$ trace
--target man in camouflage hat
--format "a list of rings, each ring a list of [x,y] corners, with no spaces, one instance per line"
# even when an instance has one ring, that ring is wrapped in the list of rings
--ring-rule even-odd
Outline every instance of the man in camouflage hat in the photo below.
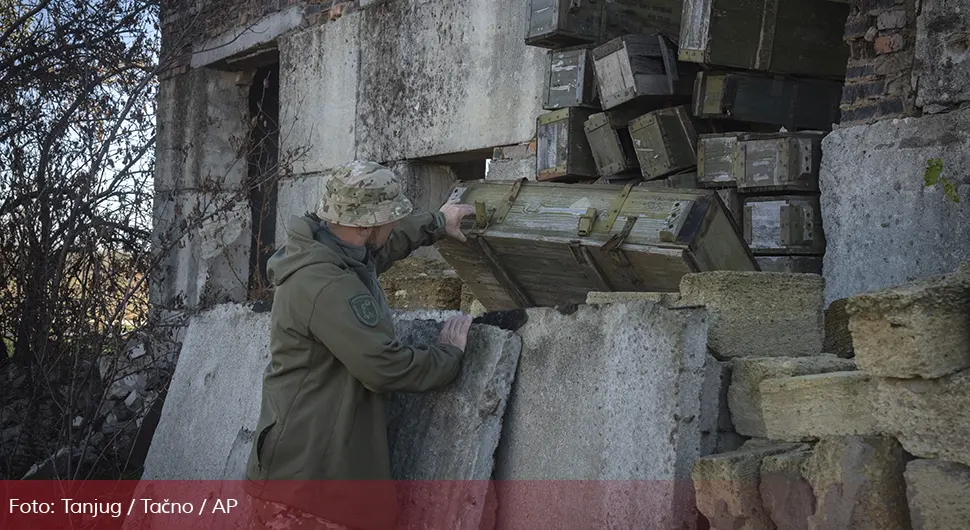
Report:
[[[377,163],[357,161],[335,172],[327,183],[325,197],[315,213],[290,217],[286,225],[287,241],[268,261],[268,278],[275,287],[270,338],[271,360],[264,375],[261,410],[247,467],[246,490],[254,500],[257,522],[272,528],[389,528],[395,518],[394,491],[391,482],[384,392],[421,392],[441,387],[456,377],[472,317],[465,315],[447,320],[436,344],[403,344],[396,339],[389,308],[377,276],[419,247],[429,245],[447,236],[464,241],[459,225],[462,218],[475,212],[472,206],[447,203],[439,211],[412,215],[412,207],[394,173]]]

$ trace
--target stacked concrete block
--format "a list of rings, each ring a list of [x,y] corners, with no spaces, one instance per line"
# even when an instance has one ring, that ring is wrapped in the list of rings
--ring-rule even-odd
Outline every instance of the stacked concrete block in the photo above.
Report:
[[[763,509],[778,530],[808,530],[808,519],[815,511],[817,503],[814,490],[806,478],[803,469],[811,454],[811,446],[802,446],[805,448],[767,456],[762,461],[760,472],[760,492]]]
[[[515,180],[524,178],[530,180],[535,180],[537,165],[536,142],[533,140],[526,143],[495,148],[485,178],[489,180]]]
[[[902,378],[932,378],[944,376],[970,367],[970,276],[953,274],[934,277],[853,297],[846,308],[850,318],[849,327],[852,334],[857,363],[860,369],[881,377]]]
[[[921,460],[913,460],[907,464],[905,474],[909,507],[913,530],[949,529],[965,528],[970,520],[970,478],[970,467],[938,460]]]
[[[906,498],[905,469],[905,457],[902,447],[893,438],[877,436],[847,436],[821,439],[803,469],[813,488],[817,504],[814,513],[808,520],[808,529],[813,530],[877,529],[882,530],[909,530],[910,524]]]
[[[871,406],[872,383],[869,374],[858,371],[843,371],[784,378],[768,379],[761,382],[759,388],[767,438],[779,440],[809,440],[824,436],[867,435],[877,433],[876,421]]]
[[[775,357],[739,358],[732,360],[732,376],[727,398],[734,430],[742,435],[763,438],[767,436],[760,387],[763,380],[854,370],[854,364],[851,360],[841,359],[828,353],[818,356],[808,357]]]
[[[738,450],[701,458],[693,466],[691,475],[696,493],[698,510],[707,518],[714,529],[729,529],[770,530],[774,528],[771,517],[763,506],[760,488],[762,461],[769,456],[796,451],[806,447],[795,444],[747,444]]]
[[[587,294],[586,304],[597,305],[613,303],[621,303],[642,300],[651,301],[669,307],[679,305],[680,293],[627,291],[611,292],[592,291]]]
[[[795,357],[817,355],[822,352],[824,328],[824,279],[813,274],[720,271],[684,275],[680,287],[680,305],[704,305],[710,314],[709,345],[716,355],[725,359],[741,357]]]

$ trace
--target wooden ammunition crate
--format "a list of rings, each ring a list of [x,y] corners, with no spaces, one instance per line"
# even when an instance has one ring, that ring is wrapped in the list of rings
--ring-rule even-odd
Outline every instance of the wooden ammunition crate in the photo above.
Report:
[[[829,131],[833,123],[838,123],[840,116],[839,106],[842,92],[842,82],[816,79],[798,79],[744,72],[699,72],[696,77],[693,98],[693,114],[698,117],[709,118],[718,118],[783,126],[789,130],[806,129]]]
[[[596,83],[602,108],[611,109],[635,99],[668,99],[672,96],[688,97],[692,94],[694,77],[699,69],[695,65],[687,64],[679,66],[676,58],[677,48],[665,35],[627,35],[619,37],[593,49],[592,53]]]
[[[745,244],[741,234],[711,190],[647,189],[630,185],[591,184],[581,185],[520,180],[514,183],[480,181],[463,183],[455,188],[449,200],[476,206],[476,216],[463,219],[462,229],[469,241],[460,243],[450,239],[439,242],[437,248],[488,310],[583,303],[589,291],[640,291],[677,292],[683,275],[692,272],[718,270],[758,271],[754,257]]]
[[[822,274],[823,268],[823,256],[802,256],[794,255],[770,256],[760,255],[755,257],[762,271],[769,272]]]
[[[597,45],[626,34],[647,34],[659,32],[674,38],[678,38],[680,31],[680,20],[683,10],[683,0],[652,0],[648,4],[638,0],[618,0],[608,2],[604,0],[529,0],[528,26],[525,41],[526,45],[553,49],[585,44]]]
[[[733,219],[737,224],[743,234],[743,202],[741,196],[738,192],[737,188],[730,187],[726,188],[715,189]]]
[[[600,109],[599,99],[595,81],[591,52],[592,46],[582,45],[562,49],[550,50],[547,57],[546,72],[544,83],[544,92],[543,109],[552,110],[570,107],[583,107]]]
[[[850,6],[846,3],[810,0],[685,0],[679,42],[679,57],[682,61],[791,75],[840,79],[844,79],[849,50],[843,36]]]
[[[642,175],[648,180],[655,179],[696,167],[696,156],[697,124],[686,106],[677,106],[650,112],[629,122],[629,130],[638,159]]]
[[[821,159],[821,142],[826,133],[818,131],[802,131],[804,132],[702,134],[698,136],[697,151],[699,182],[705,187],[737,186],[741,193],[766,192],[819,192],[818,181],[819,167]]]
[[[591,115],[584,123],[584,129],[598,173],[602,176],[609,176],[632,171],[639,167],[637,159],[626,123],[613,121],[608,113],[602,112]]]
[[[696,172],[685,172],[671,175],[664,178],[654,180],[646,181],[640,184],[641,187],[659,189],[669,188],[680,189],[698,189]]]
[[[583,124],[596,110],[577,107],[569,107],[540,115],[537,119],[536,137],[537,141],[537,180],[544,181],[552,180],[571,181],[587,178],[597,178],[596,167],[584,129]]]
[[[802,195],[791,195],[748,197],[743,198],[743,230],[746,243],[755,255],[820,255],[824,254],[826,244],[822,224],[818,194],[806,194]]]

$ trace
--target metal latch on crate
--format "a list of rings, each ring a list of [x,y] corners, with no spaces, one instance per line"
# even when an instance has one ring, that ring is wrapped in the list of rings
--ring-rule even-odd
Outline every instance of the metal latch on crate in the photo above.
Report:
[[[587,209],[585,214],[581,215],[578,226],[578,235],[585,237],[586,236],[590,235],[597,215],[597,210],[591,207]]]

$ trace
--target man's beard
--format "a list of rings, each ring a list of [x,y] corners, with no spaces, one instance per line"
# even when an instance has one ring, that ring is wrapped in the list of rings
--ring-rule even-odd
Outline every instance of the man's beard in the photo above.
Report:
[[[377,254],[384,245],[377,242],[377,237],[378,233],[375,231],[370,234],[364,244],[366,249],[372,254]]]

